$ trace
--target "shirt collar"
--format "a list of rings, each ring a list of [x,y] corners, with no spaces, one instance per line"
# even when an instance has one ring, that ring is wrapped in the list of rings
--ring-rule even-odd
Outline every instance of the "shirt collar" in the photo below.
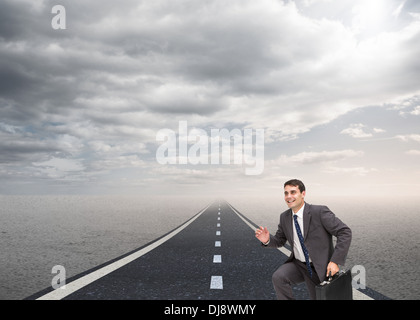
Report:
[[[298,216],[298,218],[302,219],[303,218],[303,214],[305,205],[305,202],[303,205],[296,214]],[[293,216],[294,214],[295,216],[295,214],[292,209]]]

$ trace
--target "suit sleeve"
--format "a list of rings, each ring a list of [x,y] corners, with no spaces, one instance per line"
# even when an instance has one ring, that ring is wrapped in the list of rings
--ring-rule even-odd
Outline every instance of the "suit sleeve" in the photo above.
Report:
[[[350,247],[352,236],[351,229],[338,218],[336,217],[334,213],[329,210],[328,207],[325,207],[321,215],[321,220],[324,227],[330,234],[334,235],[337,239],[335,248],[330,260],[331,261],[337,264],[344,265]]]
[[[263,244],[263,246],[273,248],[277,248],[283,246],[286,242],[287,240],[282,228],[281,223],[279,223],[278,228],[278,229],[275,235],[271,235],[270,233],[270,240],[268,244],[266,245]]]

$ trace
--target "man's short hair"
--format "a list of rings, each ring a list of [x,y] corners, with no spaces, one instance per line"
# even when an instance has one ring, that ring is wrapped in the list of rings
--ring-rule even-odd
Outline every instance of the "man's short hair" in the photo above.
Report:
[[[298,187],[301,193],[306,190],[304,185],[303,182],[297,179],[293,179],[286,182],[285,181],[284,187],[286,187],[288,185],[296,187]]]

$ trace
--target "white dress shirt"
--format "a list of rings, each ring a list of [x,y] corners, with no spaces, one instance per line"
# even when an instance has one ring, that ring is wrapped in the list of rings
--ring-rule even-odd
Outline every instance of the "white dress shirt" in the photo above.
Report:
[[[306,262],[305,257],[296,229],[294,221],[294,217],[292,217],[293,238],[293,250],[295,258],[300,261],[305,263]],[[297,215],[297,221],[301,230],[301,231],[303,238],[304,236],[303,213],[305,205],[305,203],[296,214],[293,211],[293,215]],[[310,256],[309,258],[310,262],[311,262]]]

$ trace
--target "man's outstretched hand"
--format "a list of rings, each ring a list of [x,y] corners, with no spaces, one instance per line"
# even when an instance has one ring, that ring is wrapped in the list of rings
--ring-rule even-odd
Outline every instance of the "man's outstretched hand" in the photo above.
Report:
[[[259,228],[260,229],[256,229],[255,234],[256,238],[264,244],[268,242],[270,238],[270,235],[267,228],[265,227],[264,229],[261,225]]]

